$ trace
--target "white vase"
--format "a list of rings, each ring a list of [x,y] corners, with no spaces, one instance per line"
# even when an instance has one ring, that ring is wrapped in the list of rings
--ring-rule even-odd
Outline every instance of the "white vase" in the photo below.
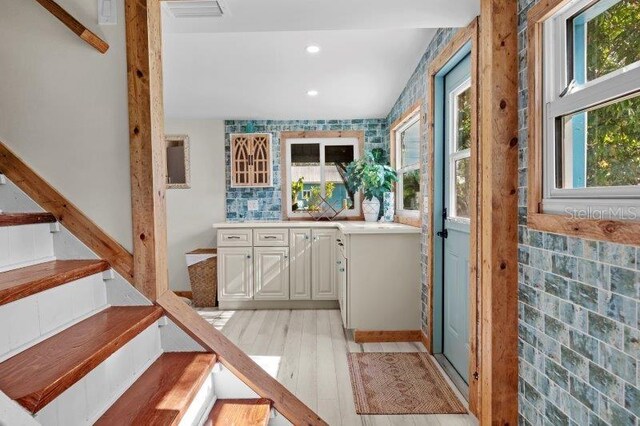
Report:
[[[380,202],[375,196],[370,200],[364,199],[362,203],[362,209],[365,219],[365,221],[370,222],[377,222],[380,210]]]
[[[383,218],[384,222],[394,222],[395,206],[395,192],[385,192],[383,196]]]

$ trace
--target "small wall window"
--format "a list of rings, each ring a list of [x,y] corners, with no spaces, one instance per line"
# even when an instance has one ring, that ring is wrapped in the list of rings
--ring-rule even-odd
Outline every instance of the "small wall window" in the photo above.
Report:
[[[396,124],[392,128],[391,133],[393,157],[393,162],[398,175],[398,181],[396,185],[396,205],[398,216],[419,217],[420,203],[420,140],[421,136],[420,115],[420,107],[414,107]]]
[[[190,188],[190,164],[189,139],[187,135],[168,135],[165,137],[166,145],[167,169],[167,188],[174,189],[186,189]]]
[[[637,0],[584,0],[570,2],[544,22],[542,38],[543,73],[542,82],[542,135],[543,187],[541,208],[543,213],[574,214],[578,211],[598,212],[599,217],[610,219],[634,219],[639,212],[640,202],[640,45],[638,37],[640,33],[640,11]]]

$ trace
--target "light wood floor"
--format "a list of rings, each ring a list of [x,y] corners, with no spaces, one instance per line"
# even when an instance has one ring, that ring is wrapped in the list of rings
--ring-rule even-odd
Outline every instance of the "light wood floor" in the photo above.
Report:
[[[469,415],[356,415],[347,362],[347,352],[410,352],[425,351],[420,343],[379,343],[357,344],[347,337],[342,326],[339,310],[274,310],[220,311],[202,309],[200,314],[250,355],[281,356],[280,365],[277,379],[331,425],[355,426],[360,425],[406,425],[410,426],[429,425],[458,426],[477,425],[475,418]]]

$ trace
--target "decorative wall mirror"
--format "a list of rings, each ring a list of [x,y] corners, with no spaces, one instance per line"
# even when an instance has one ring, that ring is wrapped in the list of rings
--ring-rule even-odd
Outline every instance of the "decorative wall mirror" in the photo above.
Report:
[[[167,159],[167,189],[190,189],[190,162],[189,139],[188,135],[165,135]]]

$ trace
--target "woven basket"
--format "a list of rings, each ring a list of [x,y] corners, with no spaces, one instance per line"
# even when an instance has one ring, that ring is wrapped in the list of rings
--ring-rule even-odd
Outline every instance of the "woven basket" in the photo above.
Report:
[[[213,307],[217,305],[217,257],[212,257],[189,266],[188,269],[192,290],[194,307]]]

